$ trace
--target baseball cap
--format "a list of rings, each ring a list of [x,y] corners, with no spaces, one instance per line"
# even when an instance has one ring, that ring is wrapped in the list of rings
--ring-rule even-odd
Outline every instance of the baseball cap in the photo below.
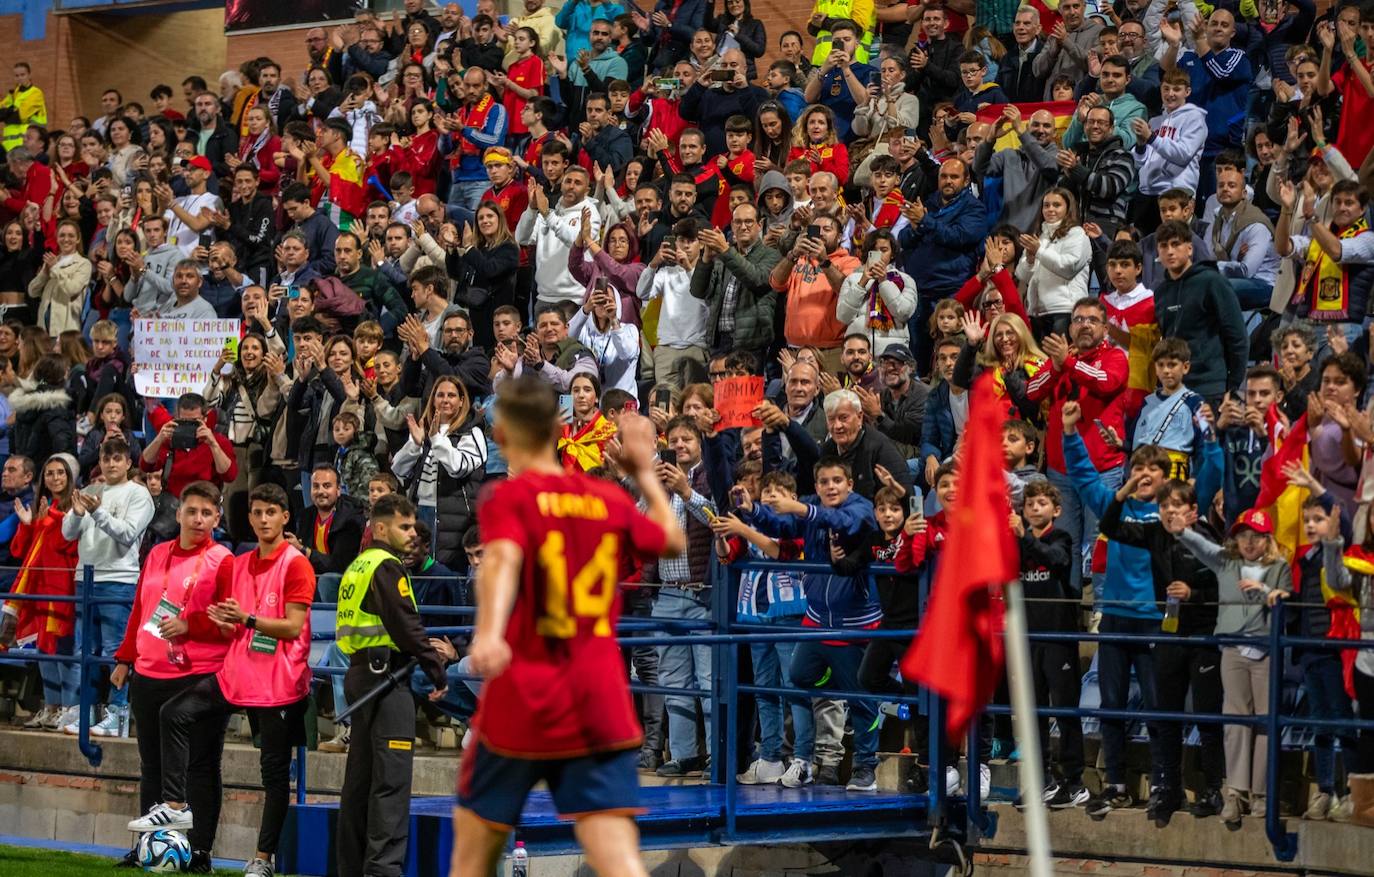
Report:
[[[908,363],[913,363],[916,361],[914,356],[906,344],[896,343],[886,347],[879,356],[879,359],[889,358]]]
[[[1248,528],[1260,534],[1273,534],[1273,523],[1269,514],[1261,509],[1249,509],[1241,514],[1233,524],[1230,530],[1230,535],[1236,535],[1241,528]]]
[[[187,161],[187,166],[208,172],[213,174],[213,167],[209,159],[201,155],[196,155]]]

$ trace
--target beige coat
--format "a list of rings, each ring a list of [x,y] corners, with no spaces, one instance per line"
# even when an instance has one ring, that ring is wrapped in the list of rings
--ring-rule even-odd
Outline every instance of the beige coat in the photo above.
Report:
[[[81,314],[92,275],[92,263],[84,257],[77,255],[63,263],[55,264],[51,270],[44,266],[28,286],[28,297],[40,299],[38,306],[38,324],[46,328],[50,336],[56,338],[66,330],[79,330],[81,326]]]

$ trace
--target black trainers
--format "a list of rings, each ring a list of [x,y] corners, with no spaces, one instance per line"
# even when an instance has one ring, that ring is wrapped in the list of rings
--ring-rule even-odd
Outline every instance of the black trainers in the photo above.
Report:
[[[1221,812],[1223,803],[1219,789],[1209,789],[1198,794],[1189,811],[1193,817],[1198,819],[1216,816]]]
[[[657,776],[669,778],[684,777],[695,774],[700,775],[703,771],[705,761],[700,757],[673,759],[664,763],[655,770]]]
[[[120,859],[115,864],[115,868],[140,868],[137,855],[137,849],[135,848],[130,850]]]
[[[1095,820],[1103,820],[1112,809],[1127,809],[1133,804],[1133,800],[1123,786],[1105,786],[1100,794],[1090,797],[1086,804],[1085,809],[1089,817]]]
[[[821,765],[816,774],[815,785],[822,785],[837,786],[841,785],[839,777],[838,766],[826,765]]]
[[[924,794],[928,792],[929,784],[929,768],[919,764],[913,761],[904,778],[902,784],[903,791],[910,794]]]
[[[1066,781],[1058,784],[1052,796],[1046,799],[1047,806],[1051,809],[1058,810],[1067,809],[1084,805],[1089,801],[1091,796],[1087,789],[1080,783],[1070,783]]]
[[[845,788],[849,791],[876,791],[878,787],[874,769],[870,767],[859,766],[852,769],[850,781]]]
[[[213,874],[213,867],[211,857],[209,851],[203,850],[193,850],[191,856],[189,863],[185,869],[186,873],[207,874]]]
[[[1166,787],[1157,787],[1152,793],[1147,804],[1146,813],[1148,819],[1154,822],[1156,828],[1165,828],[1169,823],[1173,814],[1182,808],[1184,802],[1182,794],[1177,790]]]
[[[663,763],[661,755],[657,752],[649,749],[645,749],[640,752],[638,766],[638,770],[650,772],[656,771],[661,767]]]

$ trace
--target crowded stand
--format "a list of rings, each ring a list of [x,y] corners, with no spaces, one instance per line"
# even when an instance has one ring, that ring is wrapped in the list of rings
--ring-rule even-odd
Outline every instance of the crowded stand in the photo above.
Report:
[[[769,34],[746,0],[660,2],[650,10],[612,0],[525,1],[511,16],[480,0],[475,15],[405,0],[404,11],[307,30],[308,70],[256,57],[212,83],[165,69],[148,95],[107,91],[85,117],[54,119],[24,60],[0,103],[5,165],[0,190],[0,533],[4,586],[0,649],[114,658],[89,681],[96,707],[83,717],[79,666],[43,660],[41,705],[16,720],[32,731],[139,739],[142,829],[186,828],[200,869],[213,848],[226,722],[245,711],[261,741],[264,821],[248,874],[271,875],[288,801],[291,752],[316,714],[339,715],[359,690],[342,671],[384,640],[419,659],[400,710],[465,730],[479,701],[466,637],[424,631],[462,625],[486,543],[480,509],[509,474],[495,411],[504,387],[543,382],[560,398],[559,462],[648,504],[617,436],[622,417],[645,415],[657,431],[656,475],[686,543],[677,557],[621,557],[618,600],[625,618],[704,622],[720,586],[740,621],[791,628],[915,630],[946,537],[975,382],[991,374],[1031,632],[1098,634],[1103,642],[1031,642],[1035,697],[1042,706],[1145,710],[1253,716],[1269,712],[1270,661],[1283,661],[1303,716],[1374,720],[1374,650],[1263,647],[1277,618],[1303,638],[1374,639],[1374,410],[1366,406],[1372,358],[1374,131],[1359,121],[1374,104],[1374,4],[1176,0],[820,2],[793,30]],[[796,698],[754,696],[738,782],[876,790],[880,742],[899,723],[914,756],[903,790],[928,790],[929,728],[894,704],[816,697],[827,689],[898,696],[917,690],[895,670],[906,640],[763,642],[732,649],[742,680],[798,690]],[[1265,815],[1267,737],[1255,725],[1064,719],[1042,722],[1046,804],[1099,818],[1134,807],[1160,827],[1189,810],[1202,831]],[[1374,824],[1374,731],[1309,734],[1305,819]],[[639,694],[639,771],[675,779],[710,771],[710,697]],[[159,397],[154,331],[213,321],[236,326],[194,388]],[[712,688],[712,649],[687,643],[624,649],[626,674],[660,690]],[[1017,756],[1010,723],[987,716],[965,780],[989,794],[990,762]],[[358,873],[395,874],[396,848],[369,844],[340,859]],[[311,652],[313,602],[339,605],[337,639]],[[355,757],[370,728],[331,725],[318,748]],[[360,571],[401,585],[406,600],[357,599]],[[1128,748],[1149,738],[1148,798],[1128,780]],[[1257,645],[1170,644],[1174,637],[1252,637]],[[89,626],[70,600],[91,567]],[[1197,747],[1200,770],[1184,784],[1184,747]],[[782,563],[723,576],[741,559]],[[790,560],[828,563],[830,572],[788,570]]]

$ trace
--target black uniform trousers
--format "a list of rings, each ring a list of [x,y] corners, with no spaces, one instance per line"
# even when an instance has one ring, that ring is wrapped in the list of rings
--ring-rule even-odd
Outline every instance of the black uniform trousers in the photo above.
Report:
[[[415,703],[408,686],[392,686],[384,693],[358,708],[352,715],[351,737],[340,801],[336,851],[339,877],[399,877],[403,870],[408,842],[415,719]],[[345,676],[345,692],[350,703],[355,703],[385,677],[374,673],[364,664],[353,664]]]

